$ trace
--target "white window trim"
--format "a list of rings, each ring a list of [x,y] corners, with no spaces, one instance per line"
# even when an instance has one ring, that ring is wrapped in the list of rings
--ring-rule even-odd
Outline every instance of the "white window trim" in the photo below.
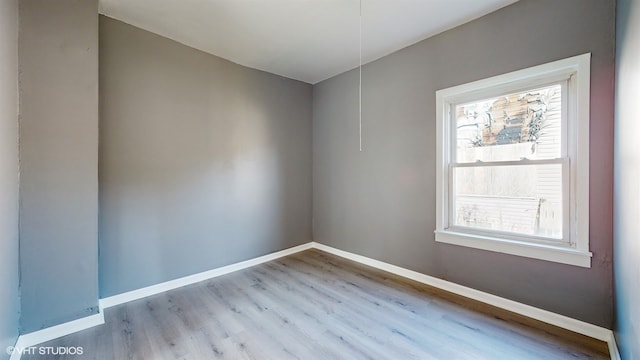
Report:
[[[591,53],[577,56],[437,91],[436,96],[436,165],[436,198],[437,214],[435,236],[436,241],[451,244],[584,267],[591,267],[592,254],[589,250],[589,141],[590,63]],[[570,194],[569,225],[570,244],[553,245],[530,242],[476,233],[455,231],[449,228],[449,192],[450,182],[448,169],[450,161],[450,142],[453,137],[451,126],[450,111],[451,105],[463,101],[488,97],[561,79],[568,79],[571,93],[568,104],[569,112],[567,134],[568,156],[570,160]]]

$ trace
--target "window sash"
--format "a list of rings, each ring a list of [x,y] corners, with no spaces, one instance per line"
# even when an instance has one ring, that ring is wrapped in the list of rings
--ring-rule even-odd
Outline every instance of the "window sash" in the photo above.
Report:
[[[512,240],[545,244],[573,246],[570,218],[570,180],[571,176],[568,146],[568,118],[570,105],[568,94],[570,81],[574,73],[548,76],[533,83],[510,85],[503,87],[494,87],[491,92],[481,92],[469,93],[462,97],[454,99],[449,99],[448,104],[449,142],[447,198],[448,214],[445,225],[446,230],[475,235],[488,236]],[[560,164],[562,168],[562,222],[563,226],[561,239],[505,231],[454,225],[455,214],[454,191],[453,182],[454,178],[453,173],[455,168],[536,165],[545,165],[548,164]],[[523,92],[557,84],[561,85],[561,158],[549,159],[530,159],[526,158],[514,161],[495,161],[457,162],[457,139],[456,124],[457,120],[455,116],[457,106],[481,100],[485,98],[497,97],[510,93]]]
[[[536,160],[526,159],[518,161],[506,161],[484,162],[480,161],[473,163],[453,163],[448,165],[448,182],[447,187],[448,201],[448,211],[447,222],[444,230],[476,235],[495,237],[507,240],[512,240],[524,242],[532,242],[544,244],[563,245],[570,247],[575,245],[571,237],[570,200],[570,158],[560,158],[558,159],[550,159]],[[550,164],[561,164],[562,184],[562,237],[559,239],[521,233],[467,226],[454,225],[455,214],[454,187],[454,170],[457,168],[472,168],[504,166],[547,165]]]
[[[448,103],[447,120],[449,124],[449,153],[448,162],[451,164],[462,164],[457,161],[457,139],[456,124],[457,120],[455,116],[457,106],[459,106],[481,100],[486,98],[499,97],[510,93],[525,92],[533,89],[542,88],[554,85],[561,85],[561,91],[561,158],[565,158],[569,156],[568,125],[569,109],[572,105],[569,102],[568,92],[570,91],[569,85],[572,78],[576,74],[572,73],[570,74],[564,74],[560,77],[556,76],[547,78],[543,81],[525,86],[517,86],[511,85],[510,87],[500,88],[501,92],[495,93],[495,88],[493,92],[479,93],[474,93],[473,97],[467,97],[460,99],[448,99]]]

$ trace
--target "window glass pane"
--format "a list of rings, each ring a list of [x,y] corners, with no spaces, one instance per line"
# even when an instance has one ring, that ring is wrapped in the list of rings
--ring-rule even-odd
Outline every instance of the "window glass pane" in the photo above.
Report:
[[[482,161],[515,161],[523,158],[534,159],[553,159],[561,157],[562,127],[562,86],[557,84],[547,87],[510,94],[480,101],[455,106],[456,147],[456,162],[463,163]]]
[[[562,240],[563,219],[562,196],[562,164],[539,165],[459,167],[453,169],[453,213],[452,224],[458,226],[504,231],[528,235],[533,235]]]

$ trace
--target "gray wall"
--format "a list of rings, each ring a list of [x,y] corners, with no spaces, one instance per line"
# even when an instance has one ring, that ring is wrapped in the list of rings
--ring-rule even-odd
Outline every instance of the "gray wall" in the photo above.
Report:
[[[79,318],[97,311],[98,288],[97,281],[97,240],[98,182],[97,178],[98,110],[98,0],[21,0],[20,7],[19,62],[20,70],[20,140],[21,174],[20,240],[22,331],[27,332]]]
[[[18,0],[0,0],[0,287],[2,295],[0,299],[0,359],[9,358],[4,351],[6,347],[14,344],[18,334],[19,298],[18,282],[19,278],[18,247],[18,179],[19,175],[18,162],[18,87]]]
[[[311,241],[311,85],[243,67],[109,18],[100,17],[100,296],[105,297],[263,255]]]
[[[426,40],[366,65],[363,70],[363,152],[358,152],[357,71],[351,71],[315,85],[313,109],[314,201],[314,239],[318,242],[397,265],[605,327],[612,326],[612,182],[613,128],[614,26],[614,2],[607,0],[523,0],[489,15]],[[434,239],[436,201],[435,196],[435,94],[436,90],[576,55],[592,51],[590,218],[590,247],[595,256],[589,269],[438,243]]]
[[[615,168],[614,207],[615,221],[614,225],[615,325],[614,330],[620,350],[623,359],[640,359],[640,241],[638,241],[640,232],[640,189],[637,182],[640,177],[640,148],[637,143],[640,130],[638,103],[640,96],[640,2],[636,0],[617,0],[617,67],[615,141]]]

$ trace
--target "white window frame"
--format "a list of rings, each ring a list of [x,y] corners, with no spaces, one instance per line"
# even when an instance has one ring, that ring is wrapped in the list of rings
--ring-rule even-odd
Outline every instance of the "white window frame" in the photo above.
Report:
[[[584,267],[591,267],[592,254],[589,250],[589,185],[590,63],[591,53],[577,56],[437,91],[436,96],[436,131],[437,136],[436,159],[437,214],[435,236],[435,241],[445,243]],[[518,235],[495,231],[471,228],[462,230],[458,227],[452,226],[451,203],[452,175],[451,171],[452,155],[452,146],[455,136],[451,108],[457,104],[489,98],[562,81],[566,81],[562,89],[567,88],[565,123],[562,130],[566,133],[566,146],[563,150],[564,163],[568,160],[568,180],[563,174],[563,196],[566,210],[568,204],[568,223],[563,223],[564,242],[545,242],[534,236]],[[527,159],[522,161],[513,163],[527,164]]]

